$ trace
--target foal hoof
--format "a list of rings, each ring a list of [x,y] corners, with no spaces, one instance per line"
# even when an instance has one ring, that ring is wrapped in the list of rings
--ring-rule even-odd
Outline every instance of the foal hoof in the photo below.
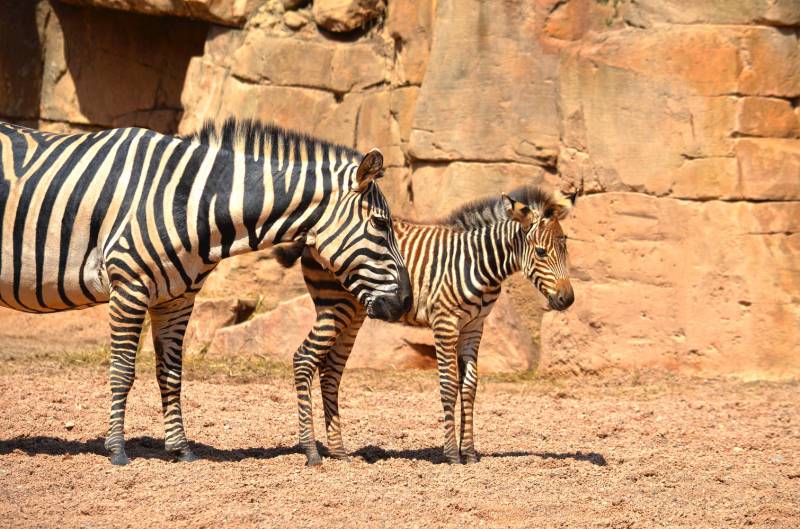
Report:
[[[187,448],[172,451],[169,453],[174,457],[176,461],[181,462],[192,462],[200,459],[192,450]]]
[[[329,457],[333,459],[334,459],[346,462],[351,462],[352,460],[349,454],[345,453],[331,453]]]
[[[112,453],[109,457],[110,461],[112,465],[121,466],[127,465],[130,461],[125,452],[120,452]]]
[[[308,455],[307,453],[307,459],[306,466],[312,467],[315,466],[319,466],[322,464],[322,460],[320,456],[318,454],[312,455]]]
[[[474,464],[478,463],[478,458],[476,454],[465,454],[464,457],[464,463],[467,464]]]

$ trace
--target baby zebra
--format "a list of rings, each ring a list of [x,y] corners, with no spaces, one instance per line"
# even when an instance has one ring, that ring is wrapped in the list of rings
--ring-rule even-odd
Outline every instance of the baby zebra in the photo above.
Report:
[[[469,464],[477,461],[473,435],[473,408],[477,385],[477,355],[484,323],[500,293],[502,281],[520,269],[548,300],[552,309],[563,310],[573,304],[574,296],[568,276],[566,239],[559,222],[568,215],[578,193],[552,195],[536,187],[527,186],[501,197],[489,198],[464,205],[439,222],[422,224],[397,219],[393,223],[401,253],[406,263],[413,291],[412,309],[398,321],[412,326],[428,326],[433,329],[445,422],[444,454],[449,463],[460,463],[459,448],[456,443],[454,413],[457,395],[461,393],[461,438],[460,453]],[[275,254],[284,266],[291,266],[301,254],[304,278],[316,308],[317,318],[313,328],[294,356],[294,370],[299,409],[299,437],[309,465],[321,464],[314,437],[310,391],[313,375],[319,367],[329,448],[332,458],[347,458],[343,444],[338,409],[338,391],[342,373],[365,315],[363,307],[339,285],[309,249],[298,242],[294,246],[275,249]]]

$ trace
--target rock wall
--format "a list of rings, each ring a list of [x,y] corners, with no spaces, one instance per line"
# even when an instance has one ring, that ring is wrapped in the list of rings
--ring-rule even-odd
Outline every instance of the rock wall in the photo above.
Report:
[[[583,181],[587,190],[567,224],[577,303],[566,313],[543,311],[539,294],[518,276],[510,282],[504,308],[493,323],[497,334],[516,336],[511,347],[488,342],[482,351],[482,367],[499,370],[536,368],[552,372],[589,373],[608,369],[656,366],[706,374],[728,373],[757,377],[787,377],[800,375],[800,6],[796,0],[499,0],[492,2],[473,0],[80,0],[22,3],[0,0],[0,117],[60,130],[139,124],[167,132],[189,132],[206,120],[235,116],[265,119],[361,149],[382,148],[389,168],[382,186],[397,214],[422,218],[440,215],[465,200],[528,183],[558,186]],[[270,329],[307,318],[301,302],[277,303],[304,293],[298,271],[281,271],[268,255],[251,255],[224,262],[204,290],[207,328],[194,330],[193,348],[209,354],[252,354]],[[364,350],[355,364],[367,366],[430,366],[430,344],[416,336],[383,355]],[[250,321],[241,324],[240,303],[255,309]],[[398,331],[377,325],[373,334],[390,338]]]

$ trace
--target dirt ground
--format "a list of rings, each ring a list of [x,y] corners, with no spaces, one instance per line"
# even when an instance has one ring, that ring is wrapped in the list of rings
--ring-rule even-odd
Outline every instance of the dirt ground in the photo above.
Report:
[[[127,427],[129,467],[111,467],[102,448],[109,398],[104,367],[84,362],[6,359],[0,365],[0,522],[3,527],[484,527],[800,527],[800,384],[696,379],[654,373],[578,379],[486,378],[481,381],[476,420],[479,465],[453,467],[442,463],[440,411],[434,372],[350,372],[345,375],[342,403],[346,443],[356,457],[350,463],[326,459],[321,467],[307,468],[297,446],[293,386],[287,370],[204,372],[189,365],[184,402],[187,430],[202,461],[176,464],[163,456],[159,397],[151,367],[141,368],[129,402]],[[324,443],[320,401],[316,401],[317,433]]]

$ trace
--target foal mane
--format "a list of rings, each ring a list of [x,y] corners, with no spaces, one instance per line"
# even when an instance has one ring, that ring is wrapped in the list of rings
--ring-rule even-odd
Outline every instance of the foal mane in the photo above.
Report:
[[[478,199],[466,203],[453,210],[445,217],[436,221],[437,224],[464,231],[498,223],[508,219],[500,194]],[[540,187],[531,185],[525,185],[514,189],[506,194],[515,201],[526,205],[531,209],[539,211],[542,216],[549,216],[558,204],[555,196]]]

